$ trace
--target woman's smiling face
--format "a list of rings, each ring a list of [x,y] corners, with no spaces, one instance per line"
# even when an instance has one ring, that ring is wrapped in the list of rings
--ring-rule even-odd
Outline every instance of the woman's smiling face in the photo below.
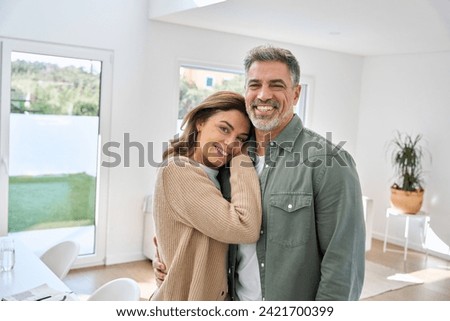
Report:
[[[242,145],[248,138],[250,127],[250,123],[248,117],[238,110],[231,110],[227,111],[220,111],[216,113],[203,122],[197,124],[198,135],[197,140],[198,145],[196,146],[193,158],[198,162],[212,168],[217,168],[223,166],[234,156],[240,153]]]

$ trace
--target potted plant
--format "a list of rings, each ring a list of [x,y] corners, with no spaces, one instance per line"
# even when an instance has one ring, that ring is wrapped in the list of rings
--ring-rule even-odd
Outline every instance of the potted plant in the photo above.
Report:
[[[398,180],[391,186],[391,206],[402,213],[415,214],[419,212],[422,206],[424,190],[422,184],[423,184],[422,175],[423,148],[421,145],[422,136],[419,134],[415,136],[398,132],[390,143],[392,165],[394,166],[394,170]]]

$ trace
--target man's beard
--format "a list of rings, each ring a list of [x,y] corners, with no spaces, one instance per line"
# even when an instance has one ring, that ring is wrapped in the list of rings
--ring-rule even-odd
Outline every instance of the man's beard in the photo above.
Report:
[[[280,122],[280,118],[275,115],[273,115],[270,117],[259,116],[259,117],[254,114],[254,110],[253,110],[249,113],[249,117],[252,123],[256,129],[263,131],[270,131],[279,126]]]
[[[256,129],[263,131],[269,131],[273,130],[279,126],[284,117],[281,113],[280,115],[279,103],[276,101],[271,99],[264,102],[256,98],[251,104],[250,110],[248,112],[249,117],[252,123]],[[266,116],[257,116],[255,112],[258,105],[263,105],[266,104],[270,104],[274,109],[273,114]]]

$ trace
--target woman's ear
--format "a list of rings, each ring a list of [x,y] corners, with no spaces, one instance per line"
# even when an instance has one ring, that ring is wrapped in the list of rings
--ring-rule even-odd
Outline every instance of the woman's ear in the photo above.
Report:
[[[201,132],[202,129],[204,125],[204,121],[197,121],[196,126],[197,132]]]

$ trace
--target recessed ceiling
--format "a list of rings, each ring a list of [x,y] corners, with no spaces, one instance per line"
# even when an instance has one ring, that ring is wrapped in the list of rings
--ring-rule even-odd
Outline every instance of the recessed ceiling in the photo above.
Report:
[[[150,0],[150,17],[155,20],[212,30],[260,38],[335,51],[366,56],[414,53],[424,53],[450,51],[450,0],[218,0]]]

